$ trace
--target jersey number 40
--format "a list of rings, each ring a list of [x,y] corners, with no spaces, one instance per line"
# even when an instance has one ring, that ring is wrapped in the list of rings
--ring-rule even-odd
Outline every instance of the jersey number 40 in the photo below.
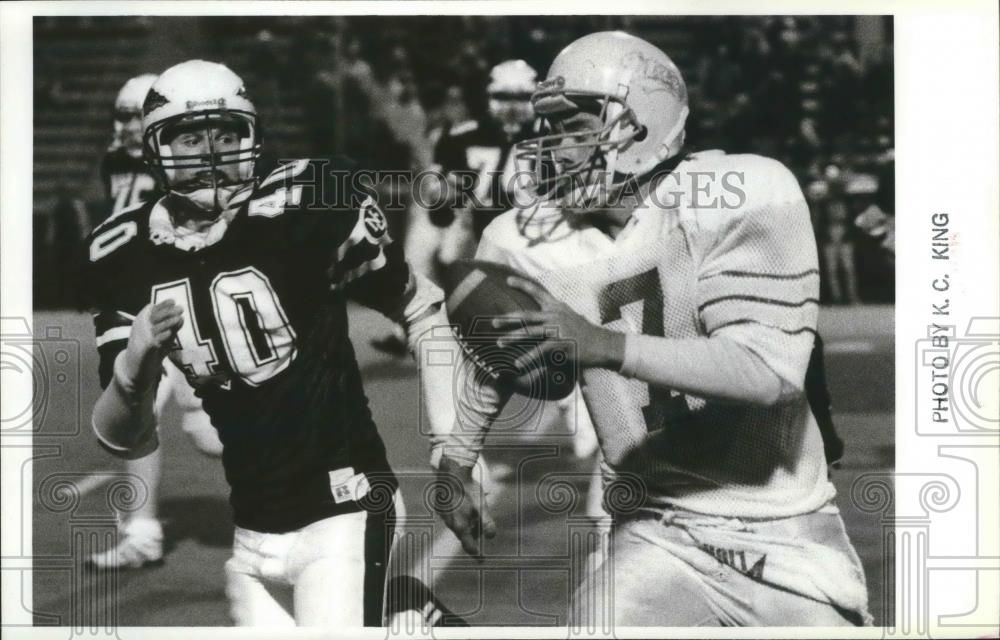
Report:
[[[216,325],[232,369],[248,385],[257,386],[286,369],[296,356],[294,331],[268,278],[254,267],[248,267],[240,270],[220,273],[213,280],[209,290]],[[190,377],[210,377],[220,373],[218,359],[211,340],[202,336],[196,321],[190,280],[186,278],[154,287],[152,293],[153,305],[169,298],[182,308],[184,322],[177,335],[179,365]]]

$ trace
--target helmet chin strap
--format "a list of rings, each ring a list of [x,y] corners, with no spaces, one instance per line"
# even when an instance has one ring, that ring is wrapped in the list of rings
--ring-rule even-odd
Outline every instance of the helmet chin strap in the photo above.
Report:
[[[214,213],[216,217],[224,211],[228,206],[232,197],[243,185],[218,186],[206,187],[187,192],[171,191],[177,196],[187,201],[194,207],[201,211],[208,213]]]
[[[649,167],[640,167],[638,173],[644,173],[670,157],[672,150],[675,154],[679,149],[681,145],[675,144],[684,131],[686,124],[686,120],[689,113],[688,107],[684,106],[679,115],[675,124],[668,133],[664,137],[662,142],[657,149],[652,162]]]

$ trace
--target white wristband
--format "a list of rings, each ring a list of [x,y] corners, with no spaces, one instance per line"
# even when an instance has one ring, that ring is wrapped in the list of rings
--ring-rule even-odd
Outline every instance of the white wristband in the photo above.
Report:
[[[441,461],[445,454],[445,447],[449,448],[448,457],[463,467],[474,467],[479,457],[477,453],[470,452],[466,450],[457,448],[454,446],[449,447],[441,442],[432,446],[430,457],[430,466],[435,469],[439,469]]]

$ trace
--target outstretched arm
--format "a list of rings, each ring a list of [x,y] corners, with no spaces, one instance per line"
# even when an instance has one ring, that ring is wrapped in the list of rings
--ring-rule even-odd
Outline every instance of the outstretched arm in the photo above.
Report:
[[[501,411],[509,396],[486,381],[487,376],[476,375],[474,367],[459,347],[453,360],[457,366],[449,369],[449,383],[452,389],[453,404],[454,418],[446,428],[431,430],[431,464],[437,471],[436,490],[434,496],[434,507],[444,522],[454,533],[468,555],[482,559],[481,539],[495,537],[496,527],[488,509],[482,485],[488,472],[480,456],[486,434]]]
[[[112,378],[95,405],[93,413],[93,428],[100,443],[114,455],[126,458],[142,457],[157,447],[154,411],[156,390],[160,377],[163,358],[183,322],[180,308],[170,299],[155,305],[146,305],[133,321],[127,345],[115,358]]]
[[[453,333],[444,308],[442,291],[420,274],[414,274],[401,305],[402,311],[393,315],[405,328],[410,349],[416,359],[421,383],[421,403],[424,408],[431,442],[431,464],[437,471],[433,505],[444,522],[456,535],[467,553],[481,558],[481,537],[493,538],[495,526],[486,506],[479,475],[485,472],[478,459],[484,437],[503,405],[501,394],[491,387],[482,386]]]

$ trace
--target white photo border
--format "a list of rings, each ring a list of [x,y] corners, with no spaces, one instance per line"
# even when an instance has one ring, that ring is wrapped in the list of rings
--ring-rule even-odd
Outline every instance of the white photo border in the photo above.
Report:
[[[966,637],[997,633],[1000,592],[1000,443],[996,389],[979,389],[978,407],[964,407],[976,424],[964,426],[957,411],[947,426],[932,422],[933,354],[925,355],[930,343],[932,322],[951,327],[948,356],[953,366],[961,360],[956,349],[996,348],[1000,324],[1000,212],[998,17],[997,5],[986,0],[893,2],[860,0],[661,2],[618,1],[613,8],[621,14],[859,14],[894,15],[896,186],[898,212],[896,272],[896,470],[892,477],[869,477],[856,493],[875,511],[884,507],[896,554],[895,619],[888,628],[835,630],[837,637],[919,636]],[[29,2],[0,4],[0,194],[2,314],[5,322],[31,322],[32,100],[32,17],[38,15],[228,15],[237,12],[255,15],[324,14],[607,14],[607,3],[590,1],[572,3],[525,1],[493,2]],[[66,638],[68,628],[31,628],[31,494],[30,439],[2,432],[2,601],[4,637]],[[628,637],[828,637],[831,630],[794,628],[760,629],[628,629]],[[435,630],[435,637],[566,637],[566,629],[475,628]],[[2,403],[14,407],[32,395],[31,378],[3,368]],[[273,631],[244,629],[188,628],[183,633],[188,638],[272,638]],[[118,628],[115,633],[122,639],[175,637],[179,628]],[[360,633],[301,629],[282,637],[360,637]],[[944,228],[949,259],[934,258],[935,240]],[[956,410],[974,389],[951,388],[949,397]],[[955,371],[948,382],[975,384],[983,377]],[[948,316],[934,316],[932,304],[942,305],[948,299]],[[370,629],[362,636],[383,639],[386,630]],[[986,380],[996,380],[996,369],[985,371]]]

